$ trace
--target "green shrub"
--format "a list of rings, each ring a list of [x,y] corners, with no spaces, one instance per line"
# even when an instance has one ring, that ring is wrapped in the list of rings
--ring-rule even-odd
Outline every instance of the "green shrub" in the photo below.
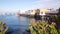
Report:
[[[58,34],[59,33],[56,28],[54,24],[48,24],[48,21],[43,22],[45,23],[39,23],[39,22],[35,24],[37,25],[33,26],[34,24],[31,23],[29,29],[30,27],[30,33],[33,34]]]
[[[34,23],[30,23],[29,29],[30,27],[30,33],[33,34],[60,34],[60,16],[58,15],[54,15],[56,16],[51,16],[49,21],[46,21],[42,23],[37,22],[36,25]],[[50,25],[49,23],[50,21]]]

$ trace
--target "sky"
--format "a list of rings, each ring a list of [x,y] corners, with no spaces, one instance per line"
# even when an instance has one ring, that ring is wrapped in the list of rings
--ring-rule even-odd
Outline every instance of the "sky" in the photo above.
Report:
[[[11,11],[15,12],[19,10],[21,10],[21,12],[23,12],[27,10],[40,8],[52,8],[56,9],[60,7],[60,0],[0,0],[0,11]]]

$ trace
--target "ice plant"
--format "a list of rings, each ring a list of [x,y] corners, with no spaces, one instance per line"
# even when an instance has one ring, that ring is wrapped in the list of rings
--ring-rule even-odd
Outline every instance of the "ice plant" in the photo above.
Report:
[[[34,23],[33,26],[31,22],[30,25],[30,30],[31,34],[60,34],[60,16],[58,15],[54,15],[56,16],[51,16],[49,21],[46,21],[42,23],[39,22],[38,21],[34,27]],[[50,21],[50,25],[49,23]],[[32,26],[32,27],[31,28],[31,26]]]
[[[48,25],[48,21],[43,22],[45,23],[38,23],[40,22],[36,23],[35,27],[34,25],[33,27],[31,23],[30,29],[30,33],[33,34],[58,34],[57,30],[55,26],[56,25],[52,25],[55,23],[49,24]],[[31,26],[32,26],[32,27],[31,28]]]

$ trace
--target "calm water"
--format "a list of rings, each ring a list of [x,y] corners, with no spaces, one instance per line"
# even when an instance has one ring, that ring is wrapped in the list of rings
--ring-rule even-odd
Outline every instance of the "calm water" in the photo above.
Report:
[[[9,28],[8,32],[7,30],[8,34],[27,34],[29,33],[25,30],[29,29],[29,20],[30,22],[29,18],[23,17],[20,16],[20,17],[13,15],[3,15],[5,16],[1,15],[0,16],[0,20],[3,20]]]

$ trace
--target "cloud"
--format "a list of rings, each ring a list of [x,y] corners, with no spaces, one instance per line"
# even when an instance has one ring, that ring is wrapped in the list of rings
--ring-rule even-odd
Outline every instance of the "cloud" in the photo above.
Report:
[[[54,1],[52,0],[37,0],[40,1]]]
[[[55,0],[38,0],[32,3],[39,3],[44,2],[42,3],[46,2],[50,2]]]
[[[54,1],[52,0],[36,0],[39,1]]]
[[[53,1],[51,0],[43,0],[46,1]]]

